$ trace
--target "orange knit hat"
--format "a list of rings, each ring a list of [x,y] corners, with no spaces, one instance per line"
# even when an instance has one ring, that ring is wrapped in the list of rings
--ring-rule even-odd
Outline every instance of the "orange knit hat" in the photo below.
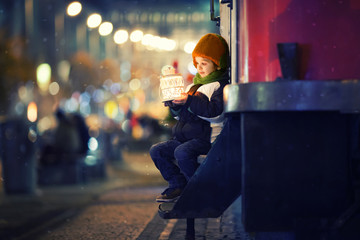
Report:
[[[195,67],[197,67],[197,64],[195,60],[195,57],[201,57],[206,58],[211,60],[218,66],[223,69],[225,69],[228,67],[229,57],[229,48],[227,43],[225,39],[221,36],[217,34],[211,33],[204,35],[199,41],[194,49],[192,53],[193,62]]]

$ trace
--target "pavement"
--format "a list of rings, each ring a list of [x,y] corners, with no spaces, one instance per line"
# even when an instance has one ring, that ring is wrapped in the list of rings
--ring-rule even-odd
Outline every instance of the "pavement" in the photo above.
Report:
[[[166,187],[166,183],[156,169],[147,153],[123,152],[123,161],[107,164],[107,178],[85,184],[48,186],[38,186],[36,193],[29,195],[7,195],[0,187],[0,239],[6,240],[19,239],[39,239],[43,240],[66,239],[168,239],[174,240],[184,239],[186,230],[186,219],[176,219],[164,220],[159,217],[157,211],[159,204],[154,201],[155,197]],[[220,218],[212,219],[195,219],[195,239],[252,239],[249,235],[245,233],[241,224],[240,213],[240,200],[237,200]]]
[[[149,163],[145,153],[124,153],[125,157],[123,162],[117,162],[107,165],[107,178],[102,180],[94,181],[86,184],[68,185],[38,186],[35,194],[16,194],[9,195],[4,192],[2,185],[0,191],[0,239],[33,239],[30,237],[36,233],[41,232],[45,225],[54,224],[76,214],[101,197],[102,195],[115,189],[127,189],[143,187],[147,188],[164,186],[164,182],[161,177]]]
[[[278,232],[249,233],[245,232],[241,219],[241,196],[218,218],[195,219],[195,231],[194,238],[185,238],[187,227],[186,219],[161,219],[158,213],[159,203],[155,202],[155,198],[167,185],[151,160],[148,152],[138,152],[124,151],[122,161],[107,163],[107,178],[83,184],[69,185],[39,186],[34,194],[7,195],[0,184],[0,240],[92,240],[181,240],[185,239],[202,240],[292,240],[296,239],[293,233],[283,232]],[[338,240],[338,238],[324,238],[314,237],[310,239],[319,239]],[[346,239],[360,239],[358,237]]]

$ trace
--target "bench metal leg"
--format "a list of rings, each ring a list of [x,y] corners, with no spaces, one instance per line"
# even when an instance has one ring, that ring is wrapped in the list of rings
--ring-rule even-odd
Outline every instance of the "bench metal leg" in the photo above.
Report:
[[[185,239],[188,240],[195,240],[195,219],[193,218],[187,218],[187,224],[186,235]]]

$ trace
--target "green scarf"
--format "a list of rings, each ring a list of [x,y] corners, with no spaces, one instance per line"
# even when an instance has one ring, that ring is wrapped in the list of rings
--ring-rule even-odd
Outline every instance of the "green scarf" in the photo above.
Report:
[[[227,71],[223,69],[219,70],[217,70],[211,73],[203,78],[201,77],[199,73],[196,74],[193,80],[194,85],[199,84],[206,84],[218,81],[218,80],[222,78],[220,77]]]

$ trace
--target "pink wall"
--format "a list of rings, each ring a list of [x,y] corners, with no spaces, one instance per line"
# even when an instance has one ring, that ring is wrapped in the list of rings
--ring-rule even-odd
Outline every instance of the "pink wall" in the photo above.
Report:
[[[240,11],[241,36],[240,40],[242,64],[242,77],[242,81],[254,82],[259,81],[274,81],[281,73],[276,44],[283,42],[298,42],[300,49],[300,79],[311,80],[319,80],[360,78],[360,1],[356,0],[244,0]]]

